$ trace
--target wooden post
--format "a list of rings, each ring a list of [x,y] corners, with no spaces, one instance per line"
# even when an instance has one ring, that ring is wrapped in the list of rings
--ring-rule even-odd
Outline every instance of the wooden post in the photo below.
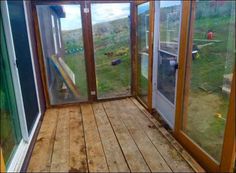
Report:
[[[0,168],[0,172],[6,172],[6,168],[3,156],[2,152],[2,148],[0,146],[0,156],[1,154],[0,163],[1,167]]]

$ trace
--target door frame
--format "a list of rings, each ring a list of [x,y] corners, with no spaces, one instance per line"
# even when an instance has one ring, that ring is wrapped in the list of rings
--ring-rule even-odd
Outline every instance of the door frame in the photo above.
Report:
[[[181,35],[180,49],[179,56],[179,69],[177,89],[177,95],[176,108],[175,117],[176,115],[175,124],[174,135],[177,139],[186,149],[207,171],[216,172],[222,171],[227,172],[232,171],[234,158],[235,158],[235,96],[235,69],[234,71],[234,75],[232,83],[232,91],[230,97],[230,102],[225,129],[225,133],[223,141],[222,154],[220,164],[205,151],[201,148],[188,136],[182,131],[182,124],[186,121],[184,113],[186,108],[184,100],[186,101],[189,95],[185,93],[189,88],[188,81],[189,83],[189,75],[186,76],[190,69],[191,61],[187,61],[187,57],[191,57],[192,47],[192,41],[195,17],[196,1],[184,1],[183,6],[182,14]]]
[[[93,35],[93,28],[92,21],[91,6],[92,4],[96,4],[101,3],[99,4],[106,3],[129,3],[130,5],[130,16],[131,20],[130,25],[130,60],[131,66],[130,75],[131,79],[130,83],[131,91],[129,95],[127,95],[119,97],[115,97],[103,98],[99,99],[97,95],[97,83],[96,80],[92,80],[91,82],[93,87],[93,91],[95,91],[96,93],[92,101],[106,101],[118,99],[126,98],[130,97],[134,95],[134,86],[133,88],[134,78],[133,67],[134,53],[133,46],[134,48],[133,34],[134,36],[133,23],[134,19],[133,14],[133,9],[132,7],[134,2],[130,0],[87,0],[85,3],[85,8],[89,8],[89,15],[87,15],[88,29],[88,45],[90,46],[88,50],[90,53],[89,57],[90,55],[92,58],[93,62],[91,62],[91,68],[94,74],[94,79],[96,79],[96,64],[94,59],[95,59]]]
[[[88,74],[90,74],[90,78],[95,78],[94,74],[95,75],[91,67],[91,64],[92,66],[94,61],[91,57],[91,53],[86,50],[89,50],[91,45],[89,42],[89,36],[87,30],[88,26],[89,15],[86,15],[83,11],[84,8],[89,8],[85,5],[85,1],[71,1],[73,0],[65,1],[56,1],[58,0],[46,1],[40,0],[38,1],[32,1],[31,4],[31,10],[33,17],[34,28],[36,44],[37,48],[37,52],[39,60],[39,64],[41,73],[41,77],[43,86],[44,96],[45,96],[46,108],[49,108],[63,106],[79,104],[77,103],[71,103],[56,105],[51,105],[50,100],[48,88],[48,83],[46,74],[46,70],[43,52],[41,36],[39,26],[39,21],[38,19],[36,6],[39,5],[71,5],[69,4],[76,5],[80,5],[81,13],[82,30],[83,34],[84,51],[85,63],[86,70],[87,84],[88,101],[85,102],[91,102],[95,99],[93,94],[92,96],[90,91],[94,91],[93,84],[91,80],[89,80]],[[81,103],[83,102],[78,102]]]
[[[141,0],[142,1],[138,1],[134,2],[133,7],[132,6],[133,10],[134,19],[133,24],[135,32],[134,36],[134,58],[133,62],[134,76],[134,93],[137,100],[151,113],[153,112],[152,98],[153,96],[152,92],[153,88],[152,84],[153,82],[153,48],[154,32],[154,28],[155,8],[155,1]],[[147,103],[146,103],[139,97],[138,85],[139,85],[138,78],[139,77],[138,70],[138,34],[137,30],[138,22],[138,17],[137,10],[138,6],[147,2],[151,3],[150,4],[149,29],[149,47],[148,54],[149,52],[148,71],[148,88]]]
[[[175,119],[175,110],[177,90],[178,76],[178,69],[176,69],[175,76],[175,96],[174,103],[173,103],[166,98],[158,89],[158,63],[160,48],[160,1],[156,1],[158,2],[155,2],[155,6],[156,10],[155,15],[154,37],[154,48],[153,53],[154,51],[153,58],[153,92],[153,106],[161,116],[167,123],[172,129],[174,129]],[[178,37],[178,51],[176,55],[175,55],[177,59],[177,64],[179,63],[180,41],[182,17],[183,5],[184,1],[180,1],[180,23]],[[163,108],[168,111],[168,115],[163,112],[158,108],[158,104],[162,105]],[[173,122],[167,119],[173,116]],[[169,114],[173,113],[172,114],[172,115]],[[167,106],[165,105],[168,104]]]

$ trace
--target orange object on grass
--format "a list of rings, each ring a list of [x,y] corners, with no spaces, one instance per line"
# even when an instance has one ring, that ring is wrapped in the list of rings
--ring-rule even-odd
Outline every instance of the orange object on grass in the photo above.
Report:
[[[207,34],[207,38],[208,40],[212,40],[214,35],[215,34],[211,31],[210,30]]]

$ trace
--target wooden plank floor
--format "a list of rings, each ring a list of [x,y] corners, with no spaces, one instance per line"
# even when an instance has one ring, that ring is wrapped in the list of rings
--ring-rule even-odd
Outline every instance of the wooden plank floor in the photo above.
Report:
[[[158,126],[150,117],[151,117],[139,103],[134,98],[90,104],[83,104],[76,106],[50,109],[46,111],[43,121],[32,155],[28,168],[28,172],[120,172],[195,172],[195,168],[201,167],[191,158],[191,163],[184,158],[182,148],[181,152],[172,144],[177,142],[171,142],[162,134],[163,129],[160,130]]]

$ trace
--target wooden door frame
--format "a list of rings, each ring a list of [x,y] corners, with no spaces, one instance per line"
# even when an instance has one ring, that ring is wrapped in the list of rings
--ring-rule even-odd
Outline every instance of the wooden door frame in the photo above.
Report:
[[[134,62],[133,60],[134,74],[134,93],[138,101],[139,101],[151,114],[153,110],[152,103],[152,97],[153,97],[152,93],[153,73],[153,50],[154,32],[154,28],[155,8],[155,1],[141,0],[135,2],[133,7],[134,17],[134,28],[133,28],[135,31],[134,40],[135,44],[134,51]],[[140,5],[147,2],[151,3],[150,4],[150,8],[149,25],[149,50],[148,69],[148,90],[147,103],[144,102],[138,95],[138,74],[138,38],[137,28],[138,24],[138,18],[137,11],[138,5]]]
[[[133,37],[134,33],[133,26],[133,8],[132,8],[134,1],[132,0],[87,0],[86,3],[89,8],[89,11],[91,12],[91,4],[96,4],[101,3],[99,4],[106,3],[129,3],[130,5],[130,14],[131,18],[130,29],[130,56],[131,68],[130,75],[131,79],[130,84],[131,90],[129,95],[127,95],[119,97],[103,98],[99,99],[97,96],[97,85],[96,80],[93,84],[93,88],[96,88],[96,98],[92,100],[95,101],[106,101],[120,99],[129,97],[134,96],[134,80],[133,65],[134,53],[133,49],[134,45]],[[92,50],[91,56],[93,60],[93,64],[94,74],[95,80],[96,78],[96,65],[94,59],[94,50],[93,45],[94,47],[93,38],[93,34],[92,17],[91,13],[90,13],[88,20],[89,23],[88,28],[91,28],[89,32],[89,44],[92,45],[90,50]]]
[[[1,145],[0,146],[0,172],[6,172],[6,167],[4,159]]]
[[[85,30],[84,28],[87,28],[87,23],[84,22],[83,19],[86,15],[83,13],[84,1],[71,1],[73,0],[67,1],[63,1],[53,0],[49,1],[39,0],[38,1],[34,0],[35,1],[31,1],[31,9],[33,17],[34,31],[36,40],[37,52],[39,60],[39,64],[40,68],[42,81],[43,85],[44,97],[45,95],[46,108],[58,107],[60,106],[73,105],[74,103],[55,105],[51,105],[49,95],[47,78],[46,73],[45,61],[44,58],[42,45],[38,19],[36,6],[39,5],[64,5],[69,4],[80,5],[81,9],[81,16],[83,35]],[[88,58],[89,59],[85,61],[87,82],[88,90],[88,101],[86,102],[91,102],[93,98],[92,98],[91,94],[92,88],[90,81],[88,79],[88,74],[93,74],[92,70],[91,70],[88,62],[90,62],[89,56],[87,57],[85,51],[84,52],[85,59]],[[84,35],[83,39],[84,47],[86,50],[89,45],[88,43],[87,45],[87,40]]]
[[[184,1],[183,4],[182,17],[180,46],[179,59],[179,68],[177,88],[177,95],[175,119],[175,124],[174,135],[177,139],[196,160],[208,171],[213,172],[217,172],[221,171],[226,172],[232,171],[233,167],[233,163],[235,156],[235,93],[235,69],[234,72],[234,76],[233,78],[230,99],[229,112],[228,112],[223,145],[221,159],[220,163],[219,163],[205,151],[201,148],[186,134],[181,130],[186,120],[187,113],[186,109],[187,107],[186,102],[188,98],[190,75],[185,75],[190,73],[191,65],[191,61],[188,57],[192,56],[193,32],[194,28],[196,1]]]

